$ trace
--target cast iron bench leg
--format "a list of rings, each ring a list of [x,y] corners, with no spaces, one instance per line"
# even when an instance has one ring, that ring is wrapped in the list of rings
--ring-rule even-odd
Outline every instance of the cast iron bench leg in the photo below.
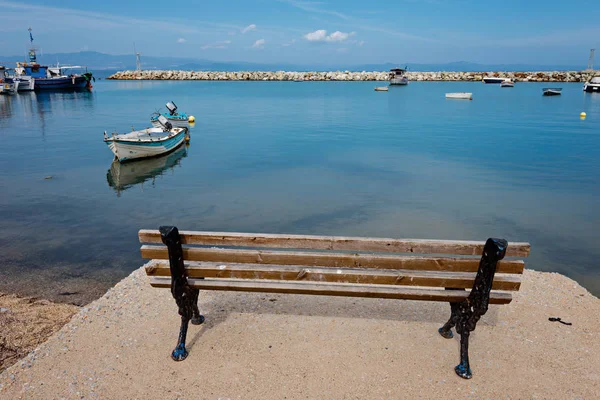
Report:
[[[162,241],[168,248],[170,267],[172,280],[171,283],[171,292],[177,304],[181,318],[181,324],[177,346],[173,351],[171,357],[176,361],[182,361],[187,357],[188,353],[185,347],[186,336],[190,319],[194,325],[198,325],[204,322],[204,318],[200,313],[197,305],[199,290],[191,288],[188,283],[185,271],[180,237],[177,227],[164,226],[159,228]]]
[[[467,299],[459,303],[451,303],[451,317],[445,325],[437,331],[444,337],[451,338],[452,336],[451,328],[456,324],[456,330],[461,336],[460,364],[455,367],[455,372],[463,378],[468,379],[472,378],[472,372],[469,365],[468,346],[470,332],[474,331],[479,320],[487,311],[489,303],[489,298],[496,269],[497,262],[503,259],[506,253],[507,241],[502,239],[496,239],[490,238],[486,242],[473,287]]]

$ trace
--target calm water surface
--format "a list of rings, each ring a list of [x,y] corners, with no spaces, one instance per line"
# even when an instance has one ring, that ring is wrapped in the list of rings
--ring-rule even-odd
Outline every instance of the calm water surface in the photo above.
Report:
[[[24,94],[0,97],[0,290],[78,302],[89,301],[142,264],[136,230],[170,223],[186,229],[483,240],[491,236],[532,243],[528,268],[563,273],[575,279],[595,294],[600,294],[600,215],[600,95],[582,93],[582,84],[562,84],[563,96],[542,98],[542,84],[518,83],[513,90],[479,83],[414,83],[382,93],[373,92],[374,82],[125,82],[97,81],[92,92]],[[123,132],[148,126],[150,113],[173,99],[182,110],[197,117],[190,146],[165,157],[122,165],[112,164],[112,154],[102,141],[103,130]],[[445,100],[444,92],[473,91],[474,101]],[[581,111],[588,113],[585,121],[578,119]]]

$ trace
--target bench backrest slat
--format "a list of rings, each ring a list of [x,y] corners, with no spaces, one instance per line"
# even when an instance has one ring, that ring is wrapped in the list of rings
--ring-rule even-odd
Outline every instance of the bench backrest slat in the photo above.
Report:
[[[216,290],[271,293],[304,294],[335,296],[418,300],[452,302],[458,302],[463,300],[469,295],[469,291],[453,290],[425,289],[406,288],[402,287],[347,284],[332,284],[297,282],[278,282],[266,281],[262,282],[250,281],[241,281],[205,279],[197,279],[191,278],[187,281],[191,287],[203,290]],[[489,298],[489,304],[509,304],[512,299],[512,293],[492,291]],[[154,287],[160,287],[167,288],[171,287],[171,280],[167,277],[150,277],[150,284]]]
[[[463,289],[472,288],[476,274],[472,272],[444,272],[432,271],[359,269],[351,268],[332,268],[297,266],[278,266],[255,264],[225,264],[214,262],[185,262],[186,276],[190,278],[250,279],[267,280],[300,281],[389,285],[410,286],[419,286]],[[519,289],[521,281],[520,276],[505,274],[497,274],[493,282],[492,289],[512,291]],[[146,266],[146,272],[148,276],[159,277],[169,277],[171,273],[168,260],[156,260]]]
[[[183,252],[184,260],[191,261],[283,265],[298,265],[343,268],[365,268],[388,269],[467,272],[477,272],[479,265],[479,258],[459,258],[412,256],[398,256],[374,254],[361,254],[318,252],[275,251],[239,249],[194,248],[184,247]],[[141,248],[142,258],[168,260],[168,250],[166,246],[143,245]],[[522,274],[524,267],[524,262],[520,260],[503,260],[497,263],[497,273]]]
[[[367,252],[412,253],[423,254],[449,254],[481,256],[485,242],[481,241],[436,240],[420,239],[365,238],[357,237],[271,234],[253,233],[179,231],[181,236],[182,244],[227,247],[240,247],[292,249],[304,249]],[[530,252],[530,243],[510,242],[505,256],[512,257],[527,257]],[[139,238],[141,243],[162,243],[159,230],[139,230]]]

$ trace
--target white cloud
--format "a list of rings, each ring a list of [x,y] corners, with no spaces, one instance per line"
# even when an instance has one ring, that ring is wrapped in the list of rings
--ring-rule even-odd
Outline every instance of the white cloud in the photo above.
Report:
[[[241,28],[241,33],[244,34],[251,31],[256,30],[257,26],[255,24],[251,24],[246,27],[242,29]]]
[[[292,39],[291,42],[281,44],[282,47],[288,47],[295,43],[296,41],[296,39]]]
[[[312,42],[342,42],[346,40],[351,36],[355,35],[355,32],[346,33],[340,31],[336,31],[327,36],[327,30],[317,30],[304,35],[305,39]]]
[[[187,40],[183,38],[179,38],[177,41],[177,43],[185,43],[186,41]]]
[[[263,39],[258,39],[252,46],[252,48],[257,48],[261,49],[264,48],[265,40]]]
[[[224,40],[226,41],[221,41],[205,45],[200,48],[204,50],[209,49],[224,49],[228,47],[227,45],[231,44],[232,42],[229,40]]]
[[[366,41],[362,40],[358,42],[358,46],[362,46],[366,43],[364,42]]]

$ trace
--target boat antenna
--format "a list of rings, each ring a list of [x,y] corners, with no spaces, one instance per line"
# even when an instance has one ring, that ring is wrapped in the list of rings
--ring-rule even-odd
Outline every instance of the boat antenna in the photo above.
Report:
[[[590,49],[590,55],[589,57],[587,69],[591,71],[593,71],[594,63],[594,55],[595,49]]]

